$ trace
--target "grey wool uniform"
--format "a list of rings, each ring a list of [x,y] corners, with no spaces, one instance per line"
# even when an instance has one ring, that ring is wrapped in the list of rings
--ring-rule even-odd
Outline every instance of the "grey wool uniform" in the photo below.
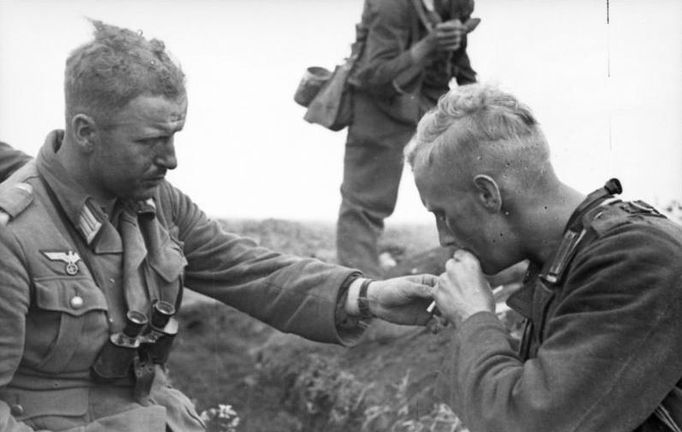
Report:
[[[361,326],[351,325],[341,328],[338,304],[344,288],[356,275],[354,271],[313,260],[282,255],[260,247],[249,240],[223,231],[217,222],[209,219],[188,197],[165,181],[147,202],[117,202],[109,218],[69,176],[56,157],[64,132],[52,131],[35,162],[31,162],[0,186],[0,208],[12,218],[0,231],[0,392],[0,431],[52,430],[57,431],[199,431],[205,428],[187,397],[169,385],[163,362],[151,362],[153,382],[147,394],[137,398],[135,381],[131,374],[106,382],[93,379],[90,370],[111,336],[124,329],[126,312],[132,308],[147,311],[159,300],[178,306],[183,286],[215,298],[285,332],[293,332],[313,340],[345,344],[361,333]]]
[[[591,205],[588,200],[575,211],[565,230],[564,240],[551,259],[542,266],[532,265],[524,287],[512,295],[507,303],[526,318],[526,330],[518,353],[500,321],[491,312],[479,312],[466,320],[453,338],[452,354],[447,364],[452,407],[472,431],[524,432],[529,431],[660,432],[673,430],[666,422],[682,425],[682,334],[679,327],[682,307],[682,228],[641,201],[623,202],[608,195]]]

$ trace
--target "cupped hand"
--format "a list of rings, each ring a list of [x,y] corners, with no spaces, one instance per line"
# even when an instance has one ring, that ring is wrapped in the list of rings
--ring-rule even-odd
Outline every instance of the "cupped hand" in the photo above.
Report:
[[[491,288],[482,271],[478,259],[469,252],[461,249],[456,251],[451,259],[446,262],[446,272],[439,277],[437,285],[433,292],[433,296],[442,315],[449,321],[453,323],[462,322],[475,313],[483,311],[495,312],[495,303]]]
[[[465,32],[465,28],[459,20],[456,19],[437,24],[434,29],[437,45],[437,49],[440,51],[454,51],[460,48],[462,36]]]

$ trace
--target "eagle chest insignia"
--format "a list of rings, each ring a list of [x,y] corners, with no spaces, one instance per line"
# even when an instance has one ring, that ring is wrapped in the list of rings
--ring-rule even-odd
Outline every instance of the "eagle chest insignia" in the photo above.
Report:
[[[66,252],[55,252],[41,251],[49,260],[54,261],[59,261],[65,263],[65,271],[67,275],[73,276],[79,273],[79,269],[77,263],[81,260],[80,256],[75,252],[70,250]]]

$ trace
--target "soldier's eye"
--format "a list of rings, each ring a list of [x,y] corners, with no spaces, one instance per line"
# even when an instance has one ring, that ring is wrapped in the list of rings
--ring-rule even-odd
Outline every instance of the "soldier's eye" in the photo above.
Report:
[[[168,137],[164,136],[160,136],[158,137],[152,137],[139,140],[138,142],[144,145],[151,146],[161,145],[165,144],[168,140]]]

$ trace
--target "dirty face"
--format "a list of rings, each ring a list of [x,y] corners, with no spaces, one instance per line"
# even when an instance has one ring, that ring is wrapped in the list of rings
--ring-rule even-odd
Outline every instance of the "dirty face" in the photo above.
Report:
[[[171,100],[161,96],[139,96],[107,120],[106,126],[99,128],[89,166],[94,185],[103,195],[112,198],[119,198],[141,200],[151,197],[164,178],[168,170],[176,169],[177,163],[174,146],[174,135],[183,128],[187,109],[187,102],[184,96],[176,100]]]

